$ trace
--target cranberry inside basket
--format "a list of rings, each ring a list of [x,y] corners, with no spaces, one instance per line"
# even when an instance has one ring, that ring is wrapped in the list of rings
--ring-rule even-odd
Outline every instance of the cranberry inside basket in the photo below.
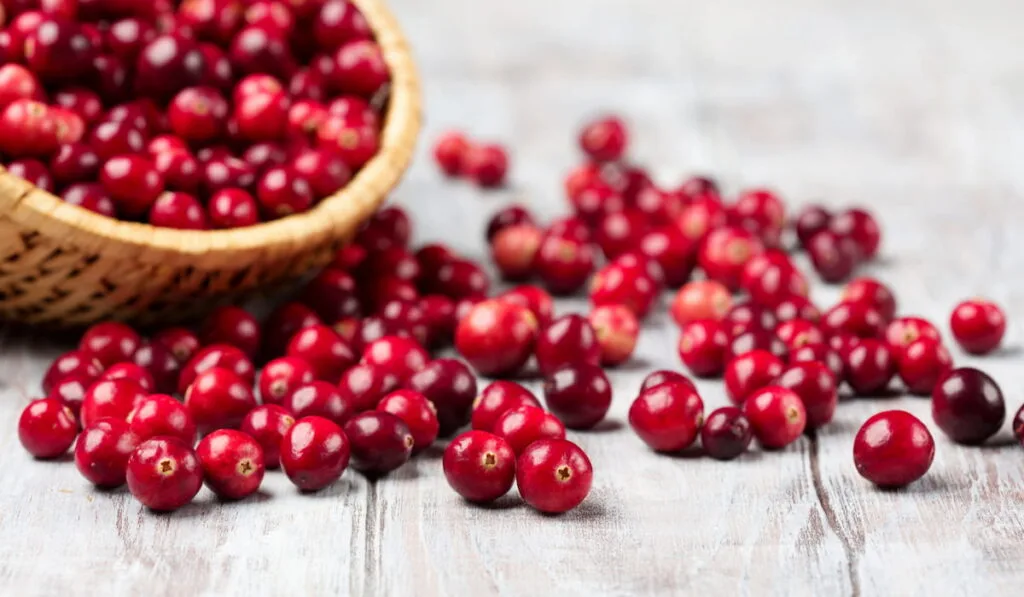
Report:
[[[187,316],[191,308],[202,308],[207,297],[229,298],[259,286],[300,275],[325,262],[379,206],[409,162],[419,125],[419,87],[405,40],[381,0],[157,0],[27,1],[3,4],[0,63],[0,213],[0,317],[31,323],[75,325],[112,317],[145,321]]]

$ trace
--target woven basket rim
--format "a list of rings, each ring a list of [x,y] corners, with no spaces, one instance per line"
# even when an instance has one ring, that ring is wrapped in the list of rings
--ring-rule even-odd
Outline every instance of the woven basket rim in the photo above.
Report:
[[[227,253],[224,258],[251,256],[254,250],[270,254],[293,251],[294,246],[308,244],[311,240],[337,236],[351,231],[352,222],[363,222],[379,207],[409,165],[420,126],[420,84],[407,42],[395,19],[382,0],[351,0],[362,12],[373,31],[391,75],[391,90],[379,150],[342,189],[323,199],[309,211],[273,221],[237,229],[196,231],[165,228],[114,219],[68,203],[53,194],[38,188],[0,168],[0,179],[4,187],[20,189],[16,197],[0,197],[0,207],[14,222],[38,229],[50,236],[65,238],[67,244],[96,248],[105,252],[131,252],[139,262],[159,263],[168,258],[177,263],[182,256]]]

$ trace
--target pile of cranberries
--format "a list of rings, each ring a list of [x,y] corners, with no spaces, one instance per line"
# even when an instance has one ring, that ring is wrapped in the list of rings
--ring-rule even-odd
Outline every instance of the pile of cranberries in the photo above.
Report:
[[[78,206],[108,216],[171,228],[197,230],[244,227],[305,211],[340,188],[378,151],[382,109],[387,100],[390,74],[365,18],[349,0],[159,0],[132,2],[117,0],[22,0],[4,3],[0,31],[0,156],[9,172]]]

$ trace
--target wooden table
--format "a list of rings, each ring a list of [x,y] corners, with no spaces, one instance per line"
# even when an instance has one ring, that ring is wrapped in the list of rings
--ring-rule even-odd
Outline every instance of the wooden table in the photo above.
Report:
[[[396,197],[416,215],[418,240],[446,239],[468,254],[483,256],[482,227],[489,213],[520,197],[546,217],[564,212],[560,178],[576,160],[575,131],[585,117],[606,108],[627,114],[635,134],[635,157],[668,183],[700,170],[718,175],[732,188],[765,184],[777,187],[792,204],[816,199],[837,206],[859,203],[876,210],[885,226],[884,256],[867,271],[894,285],[903,310],[944,323],[957,300],[980,293],[1003,303],[1012,318],[1005,351],[979,360],[955,352],[958,363],[982,366],[1001,383],[1012,414],[1024,399],[1019,317],[1024,316],[1024,247],[1017,232],[1024,218],[1024,56],[1020,43],[1021,4],[1002,0],[956,3],[813,0],[666,2],[651,0],[523,0],[507,3],[466,0],[399,0],[394,6],[414,43],[426,84],[428,126],[417,162]],[[606,431],[572,435],[589,453],[596,469],[593,492],[582,507],[560,518],[543,517],[510,496],[492,508],[468,507],[446,486],[436,450],[373,485],[351,471],[327,492],[301,497],[278,472],[268,476],[263,494],[240,504],[219,505],[205,488],[194,504],[170,516],[148,513],[123,490],[105,494],[91,489],[70,464],[34,462],[21,450],[14,431],[17,413],[39,390],[39,379],[59,343],[7,333],[0,368],[0,588],[10,595],[312,595],[483,596],[693,594],[718,595],[1018,595],[1024,576],[1024,453],[1006,430],[983,449],[958,447],[936,432],[937,455],[929,475],[904,491],[881,492],[856,475],[851,458],[852,434],[878,409],[905,408],[931,424],[927,399],[847,399],[829,428],[778,453],[753,452],[733,463],[652,455],[623,424],[642,375],[656,367],[680,367],[674,349],[677,332],[663,313],[648,321],[634,362],[614,373],[615,402]],[[451,125],[514,147],[513,191],[486,194],[442,180],[428,157],[429,141]],[[727,402],[719,382],[700,383],[708,408]],[[813,297],[828,306],[838,291],[816,286]],[[583,308],[582,301],[565,301],[559,311]]]

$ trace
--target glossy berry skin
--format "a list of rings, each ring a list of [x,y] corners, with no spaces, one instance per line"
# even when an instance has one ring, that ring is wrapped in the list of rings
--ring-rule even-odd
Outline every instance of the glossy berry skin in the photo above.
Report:
[[[507,171],[509,167],[509,158],[504,148],[496,144],[482,144],[480,145],[471,145],[464,155],[463,166],[463,172],[465,176],[483,188],[493,188],[502,186],[505,182]]]
[[[387,395],[379,402],[376,409],[393,415],[401,419],[409,428],[414,440],[414,453],[429,447],[438,437],[440,427],[435,408],[431,402],[423,395],[411,390],[401,389]]]
[[[18,422],[18,436],[23,447],[34,457],[40,459],[50,459],[63,455],[72,445],[78,432],[78,426],[73,413],[62,401],[50,397],[33,401],[23,410]]]
[[[743,412],[737,407],[727,406],[712,411],[705,421],[700,433],[701,443],[706,454],[717,460],[725,461],[734,459],[747,450],[753,436],[750,424]]]
[[[545,237],[538,249],[534,265],[537,274],[549,292],[559,296],[572,294],[583,286],[593,271],[595,262],[594,251],[591,245],[574,239],[549,235]]]
[[[125,421],[137,404],[146,398],[148,394],[140,385],[133,381],[127,379],[96,382],[88,389],[83,400],[79,416],[82,427],[87,426],[103,418],[110,417]]]
[[[696,245],[675,227],[670,225],[665,225],[648,230],[638,242],[639,252],[657,263],[664,273],[665,283],[669,288],[676,288],[686,283],[690,278],[696,263]]]
[[[806,413],[808,428],[817,428],[825,425],[832,421],[838,404],[837,380],[830,370],[821,362],[812,362],[791,363],[776,379],[773,384],[791,390],[797,394],[803,403]]]
[[[667,383],[681,383],[689,386],[696,392],[696,387],[691,380],[684,375],[673,371],[665,370],[657,370],[647,375],[642,382],[640,388],[639,392],[642,393],[659,385]]]
[[[546,376],[566,365],[573,364],[585,364],[596,365],[600,363],[601,355],[601,348],[594,331],[588,320],[578,315],[573,314],[557,318],[541,330],[536,342],[535,354],[539,371],[542,375]]]
[[[509,281],[521,281],[529,279],[533,273],[534,258],[543,239],[543,234],[540,228],[531,224],[522,224],[504,228],[496,234],[491,242],[491,258],[501,274],[502,278]]]
[[[879,393],[887,388],[896,371],[896,364],[887,345],[883,341],[872,339],[863,339],[858,344],[842,355],[844,362],[844,378],[857,395],[867,396]]]
[[[398,386],[398,380],[383,368],[377,365],[365,364],[358,364],[345,372],[341,377],[338,384],[338,388],[356,413],[375,408],[380,399]]]
[[[979,445],[998,432],[1002,425],[1006,415],[1005,402],[1000,388],[992,378],[983,372],[973,368],[966,367],[952,370],[939,380],[932,394],[932,414],[935,422],[943,432],[955,442],[966,445]]]
[[[1023,447],[1024,445],[1024,404],[1017,412],[1012,423],[1012,429],[1016,437]]]
[[[955,340],[964,351],[977,355],[982,355],[990,353],[999,347],[1005,333],[1007,324],[1005,316],[1001,308],[994,303],[984,299],[974,299],[962,302],[955,307],[950,318],[950,327]]]
[[[793,352],[806,345],[811,344],[820,344],[825,342],[826,338],[817,325],[808,321],[800,319],[792,319],[782,323],[775,327],[775,334],[786,346],[788,352]]]
[[[111,418],[100,420],[85,428],[75,445],[74,456],[76,466],[80,473],[92,484],[102,488],[117,488],[125,483],[128,460],[141,441],[130,429],[127,422]]]
[[[315,380],[313,368],[305,361],[296,357],[280,357],[267,363],[260,372],[257,384],[261,400],[265,404],[281,404],[287,396],[297,388]]]
[[[570,441],[562,439],[547,439],[534,442],[518,457],[516,465],[516,481],[521,497],[532,507],[544,513],[555,514],[566,512],[580,505],[589,493],[592,483],[593,469],[589,459],[583,450]]]
[[[134,155],[118,155],[106,161],[100,169],[100,182],[116,204],[119,212],[134,217],[139,217],[147,213],[153,204],[164,190],[164,181],[152,162],[145,158]]]
[[[612,367],[626,362],[632,355],[637,344],[640,328],[636,315],[629,309],[622,305],[613,304],[595,307],[587,317],[595,333],[601,352],[601,365]]]
[[[222,429],[209,434],[200,441],[196,449],[196,454],[200,462],[205,483],[218,497],[228,500],[240,500],[256,492],[259,488],[265,473],[265,467],[263,451],[260,445],[255,439],[240,431]]]
[[[886,322],[891,321],[895,315],[897,308],[896,300],[891,290],[884,284],[874,278],[862,277],[850,281],[844,288],[841,295],[840,302],[865,303],[877,311]]]
[[[752,329],[736,335],[731,338],[726,348],[725,361],[727,363],[750,351],[757,350],[763,350],[769,352],[784,361],[788,359],[786,345],[771,332]]]
[[[221,368],[212,368],[198,375],[185,394],[185,404],[194,421],[202,433],[218,429],[237,429],[245,415],[257,405],[251,389],[251,384],[230,370]]]
[[[844,281],[852,274],[858,263],[858,256],[855,249],[848,246],[844,239],[830,230],[823,230],[814,235],[805,246],[809,254],[812,265],[823,281],[830,283],[836,283]]]
[[[734,227],[723,227],[711,231],[702,243],[698,255],[698,263],[710,279],[720,282],[731,290],[739,289],[743,267],[749,259],[763,251],[764,247],[760,240],[746,230]]]
[[[604,214],[597,223],[594,229],[594,237],[597,244],[601,249],[607,259],[611,260],[637,247],[649,227],[647,215],[631,207],[623,210]]]
[[[455,330],[455,347],[478,373],[487,376],[505,376],[517,373],[525,364],[533,352],[538,332],[537,319],[528,308],[501,300],[486,300],[474,306],[465,317],[460,320]]]
[[[466,155],[470,148],[470,144],[464,135],[457,131],[449,131],[438,137],[433,147],[433,156],[439,167],[445,175],[454,177],[463,174]]]
[[[598,307],[606,305],[622,305],[628,308],[639,318],[645,317],[654,305],[661,289],[659,283],[646,272],[644,268],[636,266],[627,266],[618,262],[613,262],[597,272],[590,283],[590,301],[593,306]]]
[[[703,423],[704,411],[703,401],[690,385],[679,383],[664,383],[641,393],[631,405],[628,416],[630,425],[637,434],[651,449],[662,452],[675,452],[689,447],[696,439]]]
[[[781,234],[785,223],[785,208],[783,203],[776,193],[767,189],[750,189],[741,193],[734,204],[729,208],[729,218],[731,223],[755,234],[767,247],[779,246]]]
[[[396,469],[409,460],[416,442],[409,428],[402,419],[390,413],[381,411],[368,411],[357,415],[345,424],[344,431],[349,440],[351,448],[351,466],[367,476],[382,476]]]
[[[880,246],[881,232],[877,222],[873,216],[865,210],[860,208],[851,208],[834,216],[829,223],[829,230],[838,236],[848,238],[853,241],[861,257],[866,260],[872,260],[876,255]]]
[[[546,377],[544,383],[545,402],[549,410],[570,429],[583,430],[592,429],[605,418],[612,402],[612,390],[611,385],[603,370],[599,366],[583,363],[563,366]]]
[[[149,371],[134,363],[128,362],[116,364],[106,369],[97,381],[104,381],[124,379],[132,381],[138,384],[141,388],[147,392],[151,392],[155,391],[155,382]]]
[[[520,285],[498,296],[498,300],[518,304],[529,309],[534,315],[541,327],[547,326],[553,318],[554,303],[550,294],[540,287],[532,285]]]
[[[803,247],[807,246],[811,238],[817,233],[827,229],[833,215],[823,206],[811,204],[804,207],[797,215],[794,220],[794,227],[798,240]]]
[[[878,311],[865,302],[843,302],[836,305],[824,313],[819,324],[821,331],[829,337],[841,334],[850,334],[859,338],[881,338],[885,333],[887,323]]]
[[[783,361],[768,351],[762,350],[753,350],[733,358],[726,366],[724,377],[724,381],[727,394],[734,404],[741,405],[753,392],[769,385],[781,374],[784,368]]]
[[[180,327],[169,327],[158,332],[152,337],[152,341],[159,343],[168,349],[181,364],[187,363],[201,347],[198,336],[192,331],[186,328]]]
[[[142,441],[161,436],[176,437],[191,446],[195,441],[197,428],[189,411],[181,402],[167,395],[153,394],[138,401],[127,419],[132,432]]]
[[[471,429],[492,432],[497,421],[502,415],[511,410],[524,406],[540,407],[540,404],[532,392],[516,382],[503,380],[498,380],[487,385],[475,399],[472,406]]]
[[[711,320],[701,320],[688,323],[683,327],[678,346],[678,352],[682,361],[695,376],[702,377],[715,377],[721,375],[724,369],[729,339],[723,323]]]
[[[782,322],[797,318],[816,323],[820,320],[821,314],[820,310],[807,297],[796,295],[789,297],[777,305],[774,309],[774,313],[777,321]]]
[[[158,511],[174,511],[191,502],[202,486],[203,479],[201,466],[195,453],[189,445],[176,438],[158,437],[141,443],[132,454],[128,461],[126,480],[129,489],[133,496],[148,508]]]
[[[49,394],[60,381],[71,376],[80,376],[84,379],[96,379],[103,373],[103,366],[91,356],[79,350],[74,350],[63,354],[56,358],[48,368],[43,377],[41,386],[44,392]]]
[[[474,430],[459,435],[446,447],[442,462],[446,479],[453,490],[465,499],[472,502],[485,503],[493,501],[505,495],[512,487],[516,474],[516,454],[504,439],[488,432]]]
[[[79,351],[99,362],[102,367],[106,368],[118,363],[130,361],[141,342],[139,334],[126,324],[115,322],[104,322],[92,326],[85,333],[79,343]]]
[[[89,388],[97,381],[91,377],[80,375],[73,375],[63,379],[54,386],[46,397],[59,400],[67,406],[72,412],[76,421],[79,421],[79,414],[86,394]]]
[[[488,222],[486,230],[486,238],[488,242],[492,242],[496,235],[505,228],[525,224],[536,224],[535,220],[527,208],[519,204],[514,204],[504,208],[493,215]]]
[[[259,351],[260,345],[260,330],[259,323],[254,316],[244,309],[233,306],[224,306],[216,309],[209,314],[200,329],[199,336],[202,345],[224,344],[236,347],[246,354],[250,359],[255,358]]]
[[[143,343],[133,356],[133,362],[146,370],[153,378],[155,390],[162,393],[173,393],[181,380],[182,365],[176,359],[169,349],[162,344],[150,341]]]
[[[670,307],[670,313],[674,321],[681,327],[693,321],[702,320],[721,320],[731,308],[733,303],[731,294],[728,288],[719,282],[711,280],[700,280],[687,283],[675,294]]]
[[[953,368],[953,361],[947,349],[938,341],[928,338],[921,338],[908,345],[904,351],[903,356],[897,363],[898,374],[910,393],[925,396],[931,395],[938,381]]]
[[[463,362],[453,359],[436,359],[417,372],[406,382],[405,387],[425,396],[434,406],[439,423],[439,433],[441,437],[449,437],[459,428],[470,422],[471,412],[477,393],[477,382],[470,369]]]
[[[611,162],[616,161],[623,157],[628,143],[628,132],[625,125],[621,119],[615,116],[606,116],[587,123],[580,132],[578,141],[580,147],[587,155],[591,159],[597,162]]]
[[[505,412],[498,419],[494,425],[493,432],[507,441],[517,455],[521,454],[531,443],[543,439],[565,439],[566,433],[564,424],[555,416],[536,406],[525,405]]]
[[[354,415],[354,410],[342,393],[334,384],[322,381],[312,381],[297,388],[287,395],[281,405],[297,419],[313,416],[326,418],[341,426]]]
[[[426,367],[429,361],[429,354],[415,341],[408,338],[396,336],[385,336],[366,345],[360,362],[380,366],[388,374],[392,376],[400,383],[407,381],[416,373]]]
[[[214,368],[226,369],[236,374],[251,388],[255,380],[255,370],[251,360],[239,349],[233,346],[221,344],[213,344],[205,347],[198,351],[181,370],[178,382],[178,393],[184,394],[200,374]],[[160,387],[159,381],[156,386]]]
[[[266,469],[277,469],[280,465],[280,450],[284,436],[295,423],[294,417],[282,406],[271,404],[264,404],[253,409],[245,416],[239,428],[241,432],[253,438],[262,447],[264,465]]]
[[[900,361],[907,346],[920,338],[927,338],[941,343],[941,337],[937,328],[925,319],[918,317],[900,317],[891,321],[885,328],[884,337],[896,362]]]
[[[765,449],[780,449],[795,441],[805,430],[807,420],[805,408],[799,396],[791,390],[777,386],[770,386],[753,393],[743,405],[744,414],[750,422],[754,435]]]
[[[322,489],[337,481],[349,464],[350,456],[350,447],[348,438],[338,425],[323,417],[307,417],[296,422],[286,433],[281,443],[280,454],[281,465],[290,481],[301,490],[310,492]]]
[[[356,363],[356,356],[349,345],[330,327],[323,325],[317,325],[301,329],[290,339],[285,352],[286,356],[297,358],[306,361],[313,370],[315,379],[323,381],[334,382],[349,368]]]
[[[856,435],[853,448],[854,463],[859,474],[879,487],[888,488],[903,487],[921,478],[931,466],[935,451],[934,441],[926,426],[918,419],[906,411],[892,410],[878,413],[867,420]]]

